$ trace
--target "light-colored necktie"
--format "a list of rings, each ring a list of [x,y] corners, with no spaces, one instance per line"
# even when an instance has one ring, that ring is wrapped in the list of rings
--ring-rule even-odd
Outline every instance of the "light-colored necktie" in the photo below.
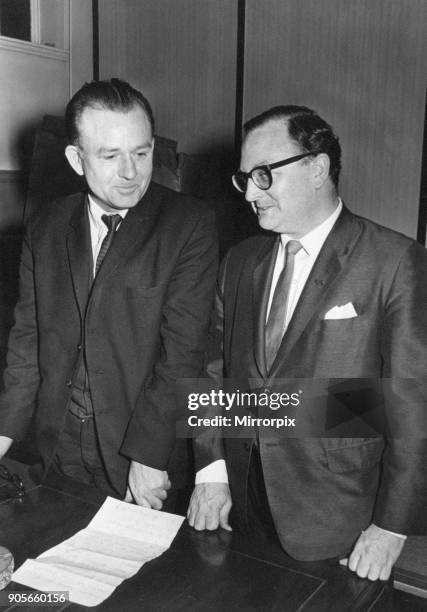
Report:
[[[103,241],[97,258],[95,270],[95,277],[104,259],[106,254],[112,243],[117,229],[123,218],[118,214],[113,215],[102,215],[101,219],[104,222],[108,229],[108,232]]]
[[[269,372],[275,359],[282,340],[287,309],[289,294],[294,268],[294,261],[296,253],[303,247],[299,241],[291,240],[286,244],[285,251],[285,260],[283,268],[276,285],[265,330],[265,343],[266,365]]]

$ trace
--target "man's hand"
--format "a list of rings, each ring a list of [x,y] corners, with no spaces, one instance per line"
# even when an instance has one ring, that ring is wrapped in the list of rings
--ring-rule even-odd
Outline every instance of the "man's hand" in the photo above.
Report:
[[[13,439],[10,438],[5,436],[0,436],[0,460],[2,459],[5,454],[6,454],[13,442]]]
[[[163,502],[167,497],[167,492],[171,487],[167,472],[146,466],[135,461],[131,461],[128,479],[128,486],[125,498],[125,501],[129,501],[134,500],[136,504],[148,508],[159,510],[163,507]]]
[[[222,483],[202,483],[195,486],[190,502],[187,517],[190,526],[197,530],[215,530],[219,526],[231,532],[231,527],[228,522],[228,517],[232,504],[230,490],[228,484]]]
[[[340,565],[346,565],[360,577],[372,580],[388,580],[393,566],[397,560],[405,543],[404,539],[383,530],[372,524],[359,536],[359,537],[349,558],[340,560]]]

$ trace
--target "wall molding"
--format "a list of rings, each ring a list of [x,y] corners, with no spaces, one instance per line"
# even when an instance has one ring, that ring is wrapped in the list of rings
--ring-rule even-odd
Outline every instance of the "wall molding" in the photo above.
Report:
[[[99,80],[99,22],[99,7],[98,0],[92,0],[92,9],[93,31],[93,80]]]
[[[246,5],[246,0],[238,0],[238,4],[237,9],[238,13],[237,22],[237,38],[236,61],[236,90],[235,113],[235,152],[239,158],[242,141],[243,108],[244,100],[244,70],[245,48]]]
[[[0,36],[0,49],[7,50],[18,53],[23,53],[27,55],[33,55],[64,62],[68,62],[70,58],[70,53],[68,50],[60,49],[26,41],[22,41],[3,36]]]
[[[12,182],[21,183],[25,176],[25,172],[21,170],[6,170],[0,169],[0,183],[10,183]]]
[[[22,231],[27,185],[27,173],[22,170],[4,170],[0,169],[0,235],[11,234]]]
[[[424,125],[423,146],[422,162],[420,190],[419,209],[417,239],[422,245],[427,247],[427,91],[426,93]]]

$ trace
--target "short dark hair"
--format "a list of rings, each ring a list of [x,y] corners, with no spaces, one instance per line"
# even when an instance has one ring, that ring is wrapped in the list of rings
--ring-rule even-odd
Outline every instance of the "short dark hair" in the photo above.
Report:
[[[88,107],[96,109],[105,109],[122,112],[127,112],[131,110],[136,106],[140,106],[145,113],[151,126],[152,134],[154,134],[154,116],[150,104],[141,92],[137,90],[125,81],[117,78],[113,78],[108,80],[93,81],[85,84],[76,92],[67,105],[65,115],[65,123],[68,140],[70,144],[76,144],[79,137],[78,122],[84,110]]]
[[[329,157],[330,161],[330,169],[329,174],[334,185],[338,187],[339,178],[341,167],[341,147],[338,139],[334,133],[330,125],[324,120],[314,111],[304,106],[290,105],[283,105],[274,107],[260,114],[248,121],[244,125],[244,136],[247,136],[250,132],[272,120],[281,120],[287,125],[289,136],[302,148],[302,152],[326,153]]]

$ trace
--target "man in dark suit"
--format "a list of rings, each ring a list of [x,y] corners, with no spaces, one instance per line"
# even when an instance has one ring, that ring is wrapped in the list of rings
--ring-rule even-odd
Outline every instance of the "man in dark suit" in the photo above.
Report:
[[[246,123],[239,171],[232,177],[235,185],[252,205],[261,227],[273,233],[252,238],[233,248],[223,262],[217,287],[216,314],[208,371],[215,378],[248,379],[265,391],[280,389],[278,379],[307,379],[301,390],[318,381],[324,389],[324,410],[337,405],[357,421],[364,410],[375,407],[385,424],[363,438],[358,428],[330,438],[324,428],[316,436],[270,437],[262,427],[252,429],[250,440],[227,435],[222,444],[205,428],[195,440],[198,474],[188,514],[190,524],[197,529],[229,528],[228,517],[232,498],[235,524],[253,521],[278,539],[287,553],[299,560],[338,558],[361,577],[387,579],[408,534],[426,534],[427,472],[426,418],[427,392],[427,253],[419,243],[349,212],[338,196],[338,181],[341,163],[341,147],[330,126],[309,108],[294,106],[275,107]],[[295,420],[305,415],[303,398]],[[367,390],[374,399],[370,408]]]
[[[22,439],[35,411],[36,436],[45,474],[51,469],[148,507],[161,508],[169,489],[178,457],[175,445],[175,422],[180,407],[176,405],[174,384],[177,378],[198,376],[216,274],[215,221],[201,203],[151,183],[154,137],[154,119],[149,103],[142,94],[120,79],[88,83],[75,94],[66,108],[66,122],[69,140],[65,153],[73,169],[87,179],[88,191],[49,204],[29,223],[23,247],[20,275],[20,297],[15,314],[16,321],[10,336],[4,392],[0,401],[0,457],[7,451],[12,441]]]

